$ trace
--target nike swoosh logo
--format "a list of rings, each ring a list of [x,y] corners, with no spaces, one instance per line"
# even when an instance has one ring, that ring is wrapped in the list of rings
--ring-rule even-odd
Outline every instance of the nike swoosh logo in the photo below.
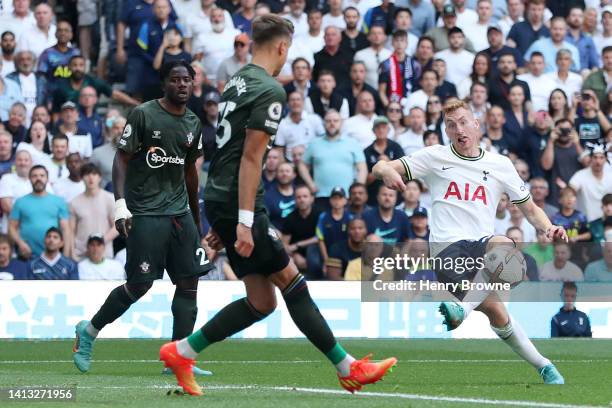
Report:
[[[454,168],[452,166],[448,167],[442,166],[442,170],[446,170]]]
[[[295,200],[292,200],[288,202],[279,202],[279,207],[281,210],[285,210],[294,206],[295,204]]]
[[[396,228],[394,228],[387,230],[380,230],[380,228],[377,228],[374,233],[376,235],[384,239],[387,236],[394,233],[396,230]]]

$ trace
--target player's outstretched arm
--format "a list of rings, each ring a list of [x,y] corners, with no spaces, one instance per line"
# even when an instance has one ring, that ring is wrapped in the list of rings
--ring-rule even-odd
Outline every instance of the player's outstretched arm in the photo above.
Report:
[[[562,240],[568,243],[568,237],[564,227],[553,225],[544,211],[533,202],[532,198],[529,198],[528,200],[517,205],[532,226],[533,225],[537,230],[546,231],[546,236],[551,240]]]
[[[386,186],[395,190],[402,192],[404,191],[406,187],[402,177],[405,175],[405,167],[400,160],[386,161],[380,160],[373,168],[372,172],[376,178],[383,181]]]
[[[184,168],[185,176],[185,180],[188,196],[189,202],[189,206],[200,237],[202,234],[199,209],[198,191],[199,179],[197,165],[195,160],[191,163],[186,163]]]
[[[112,181],[116,203],[115,206],[115,226],[120,235],[126,238],[131,226],[131,214],[125,202],[125,185],[128,162],[132,159],[132,154],[126,152],[121,149],[117,149],[113,163],[112,174]]]
[[[260,130],[246,129],[246,134],[240,166],[238,180],[239,178],[239,205],[238,224],[236,229],[237,239],[235,245],[235,249],[240,256],[246,257],[250,256],[254,247],[251,228],[253,223],[254,215],[255,200],[261,177],[263,157],[265,153],[270,136],[265,132]]]

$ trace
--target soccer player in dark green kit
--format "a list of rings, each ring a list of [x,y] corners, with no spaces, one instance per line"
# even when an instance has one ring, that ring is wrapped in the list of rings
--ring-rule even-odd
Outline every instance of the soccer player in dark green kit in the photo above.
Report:
[[[217,136],[217,151],[211,162],[205,194],[207,217],[213,229],[206,240],[214,250],[225,246],[232,269],[245,284],[247,296],[226,306],[202,327],[186,339],[165,344],[160,351],[160,359],[173,370],[179,383],[188,394],[201,395],[203,391],[195,381],[191,368],[198,353],[210,345],[241,331],[272,313],[276,306],[275,286],[280,289],[293,321],[301,331],[336,367],[341,386],[351,392],[361,389],[363,385],[377,382],[397,361],[393,357],[377,363],[371,362],[367,358],[356,360],[344,350],[336,340],[309,294],[306,282],[284,250],[282,243],[271,226],[263,205],[262,167],[265,153],[277,130],[286,96],[284,90],[275,79],[285,62],[293,33],[293,25],[275,14],[254,18],[252,25],[253,53],[252,62],[238,71],[226,84],[222,98]]]
[[[164,94],[162,98],[141,104],[130,113],[113,164],[113,182],[115,198],[115,225],[120,234],[126,238],[127,250],[126,274],[127,282],[111,291],[106,301],[90,321],[83,320],[77,324],[73,358],[75,364],[80,371],[87,372],[90,368],[93,343],[99,331],[125,313],[129,307],[145,294],[156,279],[161,279],[165,268],[176,288],[172,303],[173,323],[173,339],[182,339],[193,331],[197,313],[197,286],[199,277],[213,268],[200,244],[200,219],[197,193],[198,187],[198,171],[195,161],[202,154],[201,123],[197,116],[185,106],[192,92],[195,73],[190,65],[181,60],[163,65],[160,72]]]

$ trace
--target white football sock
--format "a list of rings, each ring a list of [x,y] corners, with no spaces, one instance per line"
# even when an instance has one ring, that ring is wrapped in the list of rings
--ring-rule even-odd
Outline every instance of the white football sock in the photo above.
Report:
[[[540,369],[545,366],[551,364],[550,360],[541,355],[527,336],[520,325],[510,317],[509,323],[505,326],[501,328],[491,327],[494,332],[520,356],[534,367]]]
[[[88,323],[85,329],[85,330],[88,334],[94,338],[96,338],[99,333],[99,330],[94,327],[91,323]]]
[[[340,375],[340,376],[345,377],[349,375],[350,375],[350,369],[351,363],[355,361],[355,359],[349,354],[347,354],[345,358],[341,361],[335,365],[337,370]]]
[[[184,339],[178,341],[177,344],[177,350],[179,354],[183,357],[190,359],[195,359],[198,355],[198,353],[192,348],[187,339],[188,338],[184,338]]]

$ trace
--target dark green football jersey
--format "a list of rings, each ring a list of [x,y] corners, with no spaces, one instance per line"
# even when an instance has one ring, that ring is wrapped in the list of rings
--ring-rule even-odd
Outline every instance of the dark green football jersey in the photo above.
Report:
[[[135,215],[163,215],[168,216],[189,213],[188,197],[184,174],[185,165],[192,163],[202,154],[202,126],[198,117],[188,109],[184,115],[177,116],[165,111],[156,99],[139,105],[129,114],[118,148],[134,155],[128,164],[125,189],[127,208]]]
[[[238,178],[240,165],[247,129],[264,131],[271,136],[270,145],[277,131],[286,97],[286,93],[280,84],[261,67],[253,64],[247,64],[234,75],[225,86],[219,107],[219,119],[216,140],[217,150],[211,161],[207,182],[204,195],[206,201],[222,202],[228,206],[228,218],[237,218],[238,202]],[[255,203],[255,210],[260,211],[264,209],[263,198],[264,188],[260,182]]]

